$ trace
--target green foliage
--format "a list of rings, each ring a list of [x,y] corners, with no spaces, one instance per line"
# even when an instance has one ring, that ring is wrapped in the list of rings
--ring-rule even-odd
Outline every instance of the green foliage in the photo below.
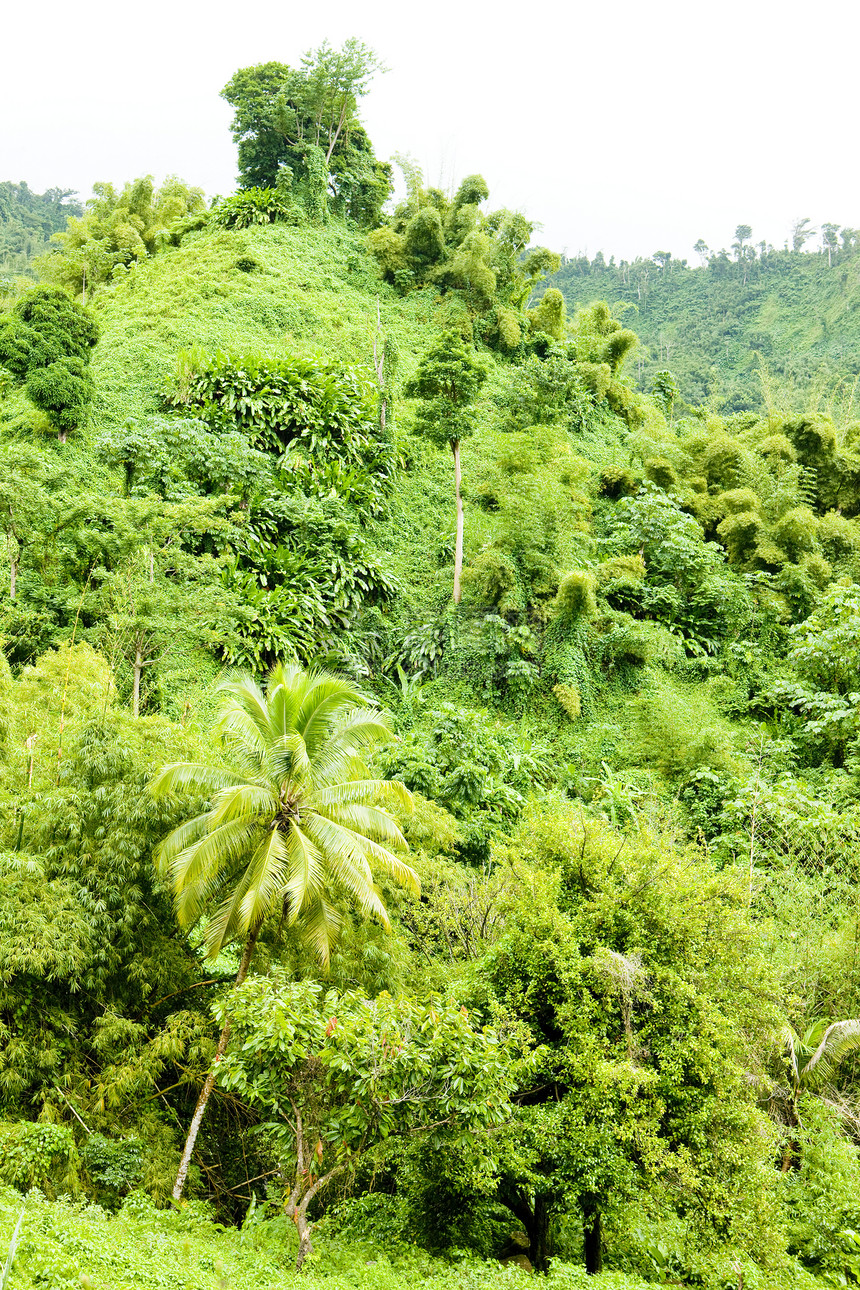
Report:
[[[415,1247],[392,1238],[391,1224],[379,1220],[386,1197],[374,1192],[367,1199],[375,1203],[373,1224],[370,1205],[348,1204],[318,1225],[318,1252],[299,1274],[288,1266],[297,1248],[293,1225],[264,1200],[246,1207],[241,1228],[211,1222],[203,1205],[194,1202],[180,1210],[157,1210],[142,1192],[135,1191],[125,1200],[121,1212],[113,1218],[96,1206],[83,1207],[67,1202],[50,1203],[33,1191],[25,1202],[11,1287],[50,1283],[60,1290],[76,1290],[87,1283],[115,1285],[130,1290],[210,1290],[222,1279],[238,1290],[272,1290],[320,1284],[330,1290],[400,1290],[405,1283],[425,1284],[436,1290],[507,1290],[519,1272],[464,1253],[456,1259],[433,1258]],[[557,1264],[547,1279],[547,1290],[586,1290],[595,1283],[575,1264]],[[22,1210],[21,1195],[5,1188],[0,1194],[0,1245],[6,1249]],[[648,1290],[645,1281],[619,1273],[607,1273],[602,1279],[603,1290]]]
[[[151,1101],[152,1083],[164,1074],[166,1086],[182,1078],[171,1063],[185,1060],[200,1031],[194,1012],[176,1013],[149,1005],[198,981],[197,960],[175,926],[166,893],[151,871],[150,851],[172,815],[156,808],[143,794],[148,765],[188,739],[159,721],[135,722],[116,710],[107,664],[86,645],[55,653],[22,674],[10,691],[10,738],[0,799],[3,857],[0,894],[3,951],[0,990],[3,1032],[0,1080],[6,1112],[43,1117],[47,1144],[54,1121],[76,1121],[69,1107],[94,1130],[107,1131],[135,1122],[150,1145],[160,1136]],[[80,1168],[72,1141],[54,1185]],[[15,1185],[45,1185],[22,1175]]]
[[[252,226],[281,222],[297,222],[295,207],[284,194],[275,188],[250,187],[219,201],[212,211],[212,220],[218,227],[244,229]]]
[[[360,694],[339,678],[279,664],[270,675],[265,692],[248,676],[228,684],[219,724],[225,748],[225,767],[183,761],[164,767],[150,785],[155,799],[170,799],[180,790],[209,798],[211,806],[173,831],[159,847],[159,865],[173,887],[179,921],[188,928],[209,912],[205,944],[212,959],[232,940],[255,938],[265,917],[277,907],[289,926],[296,926],[324,963],[344,921],[339,905],[355,901],[364,917],[374,915],[387,925],[387,914],[370,877],[370,859],[399,881],[414,885],[414,872],[390,849],[404,846],[396,820],[380,803],[384,798],[408,810],[408,796],[399,784],[371,778],[363,757],[391,736],[379,712],[363,707]]]
[[[46,414],[51,425],[64,437],[67,431],[82,425],[93,398],[94,388],[89,369],[90,350],[96,344],[98,332],[92,317],[60,288],[34,287],[18,300],[10,314],[0,320],[0,361],[12,375],[24,384],[25,391],[33,404]]]
[[[267,358],[252,354],[231,354],[218,350],[213,356],[196,351],[182,355],[176,391],[167,398],[170,406],[200,416],[215,433],[241,432],[252,446],[273,454],[298,489],[324,496],[332,489],[354,504],[362,518],[380,515],[392,465],[390,443],[378,434],[370,392],[359,372],[299,357]]]
[[[562,580],[553,609],[554,617],[562,629],[569,629],[581,617],[587,618],[594,617],[597,612],[597,604],[595,596],[595,578],[588,572],[572,572]]]
[[[33,287],[17,301],[11,312],[0,320],[0,359],[8,370],[20,380],[24,380],[30,372],[65,359],[89,360],[91,348],[96,344],[98,333],[93,317],[59,288]]]
[[[374,228],[391,189],[390,166],[377,162],[370,141],[358,120],[357,107],[375,73],[384,70],[372,50],[352,37],[338,50],[325,43],[304,55],[300,69],[272,62],[238,70],[221,93],[234,109],[233,137],[238,146],[240,181],[244,190],[289,189],[314,223],[326,220],[329,207],[355,221],[362,228]]]
[[[715,653],[726,635],[738,633],[750,613],[748,594],[742,582],[727,569],[718,544],[703,541],[703,531],[695,519],[683,510],[679,499],[648,484],[634,497],[622,497],[607,516],[601,546],[608,555],[632,555],[637,551],[645,563],[646,580],[637,585],[628,583],[606,590],[607,598],[614,607],[640,613],[644,611],[683,638],[689,651],[697,653]]]
[[[31,272],[32,261],[46,250],[51,236],[65,228],[67,219],[71,216],[79,217],[83,212],[77,203],[69,200],[73,195],[71,190],[52,188],[40,195],[32,192],[26,183],[13,183],[5,181],[0,184],[0,273],[21,274]]]
[[[815,1273],[827,1284],[848,1284],[860,1275],[860,1211],[857,1204],[859,1175],[856,1148],[845,1139],[831,1112],[811,1098],[805,1097],[802,1104],[801,1152],[799,1167],[784,1176],[785,1207],[787,1212],[789,1248],[809,1270]]]
[[[121,277],[134,265],[153,255],[167,239],[172,226],[204,210],[204,195],[202,189],[190,187],[175,176],[170,176],[156,189],[152,176],[146,176],[126,183],[120,192],[111,183],[97,183],[93,185],[94,196],[87,201],[84,216],[69,218],[66,230],[55,234],[52,240],[55,244],[36,262],[40,276],[86,298],[87,291]]]
[[[80,1163],[73,1133],[68,1126],[56,1124],[29,1124],[23,1121],[12,1125],[0,1125],[0,1143],[2,1147],[2,1164],[0,1168],[0,1182],[13,1186],[24,1193],[36,1187],[52,1199],[59,1193],[76,1194],[80,1189],[79,1169]]]
[[[378,1143],[419,1133],[458,1144],[505,1122],[511,1065],[497,1034],[471,1021],[465,1008],[436,997],[423,1002],[383,993],[373,1000],[359,993],[324,992],[318,982],[291,982],[281,974],[247,983],[233,994],[226,1010],[238,1037],[219,1068],[219,1082],[242,1096],[265,1117],[259,1131],[268,1140],[286,1199],[285,1208],[301,1234],[299,1267],[310,1241],[305,1218],[308,1203],[339,1173],[358,1164]]]
[[[190,418],[151,416],[140,422],[132,421],[104,434],[97,443],[97,453],[109,468],[122,471],[125,496],[142,497],[155,494],[172,503],[192,496],[231,493],[244,503],[259,491],[271,487],[272,473],[270,459],[237,431],[211,430],[205,421]]]
[[[622,1197],[669,1169],[674,1179],[670,1192],[687,1228],[686,1265],[702,1272],[730,1226],[739,1245],[765,1265],[779,1263],[777,1178],[769,1159],[774,1135],[757,1105],[737,1027],[755,1027],[763,1038],[778,1020],[759,994],[754,1000],[738,993],[736,984],[765,969],[739,887],[701,862],[677,856],[644,835],[619,848],[618,838],[555,804],[531,811],[508,851],[517,864],[530,860],[528,883],[506,920],[506,931],[487,955],[475,977],[510,1026],[523,1026],[535,1051],[535,1066],[523,1072],[515,1132],[498,1145],[498,1196],[518,1214],[531,1214],[532,1249],[539,1237],[538,1196],[553,1211],[610,1212]]]
[[[450,292],[456,291],[472,320],[472,331],[489,346],[511,353],[520,351],[530,329],[540,334],[537,343],[544,349],[554,335],[562,339],[564,303],[559,292],[553,292],[548,302],[529,312],[526,308],[534,284],[559,267],[560,257],[541,247],[525,253],[534,227],[523,215],[503,209],[484,214],[480,207],[490,191],[481,175],[467,176],[451,201],[437,189],[424,188],[421,173],[409,158],[396,158],[407,181],[407,200],[397,207],[388,221],[368,234],[366,246],[377,262],[385,280],[404,292],[430,283]]]
[[[719,404],[725,414],[759,408],[764,387],[766,401],[788,406],[796,416],[816,403],[851,401],[851,387],[857,366],[858,338],[852,312],[856,291],[852,267],[858,248],[852,229],[836,252],[826,246],[813,252],[784,249],[761,243],[745,245],[743,260],[704,247],[704,264],[695,268],[671,256],[661,269],[652,258],[607,261],[602,257],[570,257],[549,283],[563,292],[570,313],[596,299],[605,299],[616,312],[623,306],[636,308],[635,328],[642,340],[639,388],[650,390],[657,373],[670,365],[684,400],[692,405]]]
[[[178,823],[216,809],[205,788],[179,810],[141,790],[163,763],[219,763],[224,749],[211,736],[220,656],[262,669],[285,658],[341,670],[353,690],[388,706],[399,739],[374,753],[365,777],[396,776],[425,796],[404,828],[424,890],[416,901],[386,881],[377,892],[392,925],[346,926],[319,990],[370,1002],[383,990],[469,1001],[469,1027],[492,1026],[522,1058],[509,1123],[486,1135],[381,1146],[328,1189],[339,1218],[314,1198],[320,1261],[305,1272],[334,1284],[502,1284],[520,1273],[474,1262],[437,1264],[401,1238],[498,1255],[527,1227],[536,1267],[558,1251],[547,1284],[582,1285],[585,1270],[558,1259],[593,1260],[599,1211],[608,1283],[639,1275],[712,1287],[783,1287],[852,1275],[854,1061],[833,1061],[818,1092],[840,1109],[826,1125],[799,1093],[792,1126],[783,1030],[857,1015],[856,881],[858,749],[852,627],[859,564],[857,427],[849,392],[790,398],[766,377],[763,414],[721,415],[717,388],[701,409],[638,392],[670,364],[689,399],[677,334],[635,347],[629,311],[574,299],[560,339],[528,328],[537,277],[554,267],[521,215],[483,211],[487,185],[472,175],[452,200],[410,178],[407,201],[372,238],[389,258],[384,276],[337,211],[348,173],[329,184],[324,152],[307,140],[300,160],[265,180],[300,220],[219,229],[201,209],[166,228],[150,254],[94,298],[96,396],[80,435],[60,451],[11,368],[0,410],[0,514],[6,575],[0,630],[11,669],[0,670],[0,1083],[9,1121],[69,1131],[73,1143],[42,1171],[46,1188],[76,1190],[123,1214],[117,1223],[30,1199],[11,1280],[212,1283],[217,1255],[231,1284],[286,1283],[294,1250],[280,1183],[255,1178],[277,1164],[246,1097],[215,1089],[188,1182],[232,1224],[254,1203],[242,1234],[207,1227],[195,1206],[159,1217],[142,1194],[166,1200],[177,1168],[177,1123],[189,1123],[216,1050],[215,1016],[239,964],[230,946],[203,965],[211,913],[180,929],[166,882],[151,869],[153,849]],[[408,404],[406,379],[447,332],[472,362],[483,345],[481,389],[429,430],[471,429],[462,490],[466,521],[462,606],[446,605],[453,537],[449,458],[427,447],[423,415],[441,392]],[[277,893],[256,945],[261,998],[274,980],[304,998],[321,969],[293,934]],[[38,350],[10,291],[3,330],[12,364]],[[340,1052],[351,1073],[368,1077],[367,1030],[356,1024]],[[627,284],[646,332],[656,270]],[[148,1242],[168,1252],[147,1267],[137,1247]],[[335,883],[334,911],[342,918],[352,898]],[[269,1069],[248,1049],[254,1083]],[[7,1237],[22,1206],[12,1198]]]
[[[25,392],[33,404],[46,414],[51,425],[62,433],[80,426],[93,399],[94,387],[89,370],[83,360],[70,357],[33,370],[29,373],[25,387]]]
[[[461,335],[449,330],[441,336],[435,346],[423,357],[415,375],[405,386],[405,396],[421,399],[417,420],[418,429],[437,447],[453,445],[473,432],[475,423],[474,402],[488,374],[487,369]]]
[[[540,332],[554,340],[560,341],[564,338],[565,310],[563,294],[555,288],[548,288],[542,296],[539,305],[534,309],[529,311],[529,317],[532,329],[536,332]]]
[[[509,725],[493,721],[481,710],[465,710],[448,702],[429,710],[400,741],[386,763],[387,773],[402,780],[406,786],[439,803],[468,826],[457,852],[474,863],[487,858],[489,841],[494,831],[517,819],[533,789],[550,785],[555,777],[548,746],[518,733]]]

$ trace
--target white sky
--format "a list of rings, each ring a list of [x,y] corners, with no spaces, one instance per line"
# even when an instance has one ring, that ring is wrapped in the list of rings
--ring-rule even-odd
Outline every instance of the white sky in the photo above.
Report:
[[[63,185],[88,196],[92,181],[174,173],[214,194],[235,189],[235,149],[228,130],[232,111],[218,93],[237,68],[272,59],[295,64],[308,47],[356,36],[375,49],[392,71],[376,80],[360,110],[379,157],[407,151],[421,164],[429,181],[446,185],[478,170],[490,184],[490,205],[516,207],[544,226],[538,239],[557,250],[629,257],[666,250],[697,263],[691,247],[700,236],[713,247],[729,246],[737,223],[750,223],[755,238],[783,245],[794,217],[860,226],[860,203],[853,150],[860,10],[847,0],[834,0],[822,10],[781,0],[750,0],[744,5],[682,0],[615,0],[614,4],[564,0],[477,5],[466,0],[305,4],[253,0],[245,5],[153,0],[144,5],[92,0],[84,6],[53,0],[33,5],[4,5],[0,114],[0,180],[24,180],[36,191]]]

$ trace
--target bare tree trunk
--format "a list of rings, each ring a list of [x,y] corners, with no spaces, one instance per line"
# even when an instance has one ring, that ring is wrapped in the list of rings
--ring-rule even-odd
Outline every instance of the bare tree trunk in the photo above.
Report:
[[[190,1125],[172,1194],[174,1201],[178,1202],[181,1198],[194,1148],[206,1107],[217,1077],[218,1067],[227,1047],[231,1032],[229,1019],[223,1027],[210,1071],[203,1085]],[[233,989],[238,988],[246,977],[259,931],[259,926],[249,934],[234,984]]]
[[[139,640],[136,644],[134,666],[133,699],[133,715],[136,719],[139,715],[140,703],[140,686],[142,669],[145,663]]]
[[[379,424],[380,432],[384,434],[386,424],[387,402],[385,394],[385,343],[383,337],[381,354],[379,354],[377,341],[382,335],[379,297],[377,295],[377,327],[373,342],[373,358],[379,392]]]
[[[461,599],[461,576],[463,556],[463,507],[461,491],[460,445],[459,440],[451,440],[451,446],[454,458],[455,476],[455,485],[457,516],[453,599],[455,604],[459,604]]]
[[[331,157],[345,122],[347,113],[347,103],[345,99],[334,135],[330,142],[325,159],[327,167],[331,161]]]

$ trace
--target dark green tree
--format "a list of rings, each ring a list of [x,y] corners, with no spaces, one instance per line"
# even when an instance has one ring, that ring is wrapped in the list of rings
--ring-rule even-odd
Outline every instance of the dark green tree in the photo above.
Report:
[[[474,432],[475,424],[474,402],[488,374],[487,369],[460,333],[446,330],[432,349],[423,357],[415,376],[406,385],[406,395],[421,400],[416,420],[418,431],[437,447],[450,446],[454,460],[457,519],[453,597],[456,605],[461,598],[461,575],[463,555],[463,508],[461,490],[460,442]]]
[[[59,287],[39,286],[26,293],[0,323],[0,365],[21,382],[32,403],[47,415],[61,442],[65,441],[67,432],[83,424],[95,390],[89,370],[89,357],[98,335],[96,324],[87,311]]]
[[[237,70],[221,93],[234,109],[233,137],[238,146],[240,185],[245,188],[293,187],[302,198],[311,198],[316,179],[321,176],[335,208],[367,228],[377,224],[382,205],[390,193],[390,167],[377,162],[369,138],[357,119],[357,106],[375,73],[384,70],[373,51],[354,38],[335,50],[327,42],[305,55],[298,70],[276,61]]]

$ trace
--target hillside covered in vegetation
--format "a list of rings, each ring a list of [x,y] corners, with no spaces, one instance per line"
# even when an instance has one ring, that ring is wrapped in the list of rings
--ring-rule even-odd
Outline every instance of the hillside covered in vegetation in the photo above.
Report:
[[[406,195],[398,205],[356,113],[373,61],[355,42],[314,52],[297,73],[278,63],[239,71],[223,92],[233,106],[243,188],[211,208],[182,180],[106,185],[38,262],[42,283],[13,282],[0,313],[0,522],[5,540],[0,639],[0,1251],[10,1250],[2,1285],[170,1286],[503,1287],[531,1268],[551,1287],[819,1287],[860,1282],[860,1020],[856,844],[860,829],[860,431],[846,399],[796,408],[775,332],[770,401],[733,412],[664,376],[642,392],[640,323],[597,273],[568,308],[572,266],[534,242],[525,216],[496,208],[480,175],[444,195],[405,162]],[[785,282],[818,260],[785,260]]]
[[[12,286],[9,279],[32,271],[31,267],[35,259],[46,251],[53,235],[65,230],[68,218],[82,215],[82,207],[70,199],[73,195],[68,191],[55,188],[43,194],[33,193],[25,183],[6,182],[0,183],[0,291]]]
[[[753,242],[750,225],[738,226],[730,251],[712,252],[702,241],[696,245],[701,263],[694,267],[664,251],[632,261],[581,257],[568,258],[550,282],[562,291],[570,311],[599,299],[605,300],[641,338],[634,366],[639,387],[650,392],[658,371],[671,370],[686,404],[707,406],[728,414],[778,405],[798,413],[850,408],[855,406],[855,380],[860,360],[860,263],[857,231],[826,222],[819,233],[798,220],[791,249]]]

